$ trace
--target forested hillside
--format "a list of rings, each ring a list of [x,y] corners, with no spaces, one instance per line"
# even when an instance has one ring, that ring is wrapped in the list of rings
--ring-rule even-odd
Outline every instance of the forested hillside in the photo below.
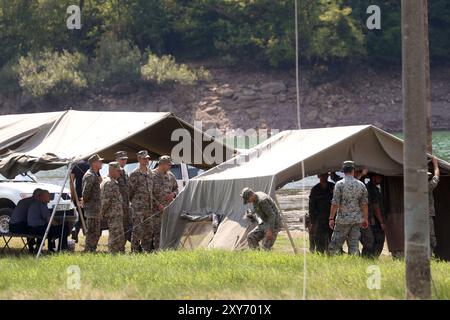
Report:
[[[3,112],[39,111],[47,108],[77,107],[76,101],[84,101],[106,95],[112,97],[137,92],[144,95],[182,90],[187,86],[209,85],[214,78],[213,68],[224,73],[249,70],[249,74],[264,73],[266,78],[275,73],[290,77],[295,63],[294,0],[9,0],[0,2],[0,106]],[[301,0],[299,4],[300,61],[307,86],[312,89],[337,80],[350,69],[369,70],[373,73],[390,69],[397,70],[401,63],[400,0]],[[450,55],[450,2],[446,0],[431,0],[429,5],[430,53],[432,66],[445,65]],[[375,4],[381,8],[381,30],[369,30],[365,24],[368,18],[367,7]],[[68,5],[77,5],[81,10],[81,28],[70,30],[66,25]],[[108,108],[108,102],[102,101],[102,108]],[[257,77],[249,82],[259,82]]]

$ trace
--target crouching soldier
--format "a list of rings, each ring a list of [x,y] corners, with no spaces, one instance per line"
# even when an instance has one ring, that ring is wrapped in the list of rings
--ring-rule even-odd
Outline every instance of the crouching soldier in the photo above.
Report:
[[[111,162],[109,165],[109,176],[101,183],[101,216],[106,218],[108,222],[109,235],[108,240],[108,246],[110,253],[125,252],[125,240],[123,224],[123,206],[119,183],[117,180],[121,174],[121,168],[119,162]]]
[[[263,248],[266,250],[270,250],[273,246],[276,240],[279,231],[281,227],[281,218],[279,210],[274,201],[270,196],[262,192],[253,192],[253,190],[249,188],[244,188],[241,193],[244,204],[253,203],[255,213],[258,219],[258,226],[248,234],[248,244],[251,249],[259,249],[259,242],[263,239]]]

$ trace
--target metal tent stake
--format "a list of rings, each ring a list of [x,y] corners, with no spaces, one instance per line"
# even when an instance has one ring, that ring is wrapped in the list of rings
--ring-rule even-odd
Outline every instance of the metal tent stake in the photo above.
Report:
[[[66,184],[69,176],[71,172],[73,162],[71,160],[68,165],[67,172],[64,181],[62,185],[61,190],[58,196],[54,207],[50,218],[43,238],[42,238],[40,246],[38,252],[35,259],[39,259],[40,255],[46,239],[47,239],[48,234],[59,204]]]

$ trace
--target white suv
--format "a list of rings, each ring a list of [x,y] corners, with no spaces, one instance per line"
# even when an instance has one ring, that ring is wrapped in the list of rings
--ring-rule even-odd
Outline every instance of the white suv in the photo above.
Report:
[[[34,177],[28,174],[23,174],[11,179],[7,179],[0,174],[0,233],[7,233],[9,230],[9,222],[11,214],[19,201],[24,198],[32,196],[33,191],[37,188],[48,190],[51,195],[51,200],[48,205],[49,210],[52,211],[56,203],[57,196],[61,190],[61,186],[50,184],[38,183]],[[60,224],[63,223],[63,218],[70,225],[77,221],[78,215],[74,205],[71,200],[70,195],[70,191],[66,188],[63,193],[55,215],[55,222]]]

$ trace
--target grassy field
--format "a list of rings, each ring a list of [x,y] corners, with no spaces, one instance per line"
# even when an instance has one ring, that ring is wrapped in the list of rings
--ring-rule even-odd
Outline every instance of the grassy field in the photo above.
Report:
[[[2,255],[0,259],[0,299],[7,299],[261,299],[301,299],[303,288],[303,254],[295,256],[291,253],[286,237],[281,236],[273,253],[248,251],[232,252],[217,250],[169,251],[153,254],[132,255],[86,254],[81,253],[45,255],[38,261],[29,256]],[[307,299],[404,299],[404,263],[385,255],[378,261],[346,256],[330,257],[307,254]],[[450,299],[450,263],[433,261],[432,270],[434,280],[433,299]],[[367,288],[368,268],[371,264],[378,266],[381,274],[381,288],[372,290]],[[78,266],[80,270],[80,289],[73,289],[73,282],[67,271],[68,266]],[[297,237],[296,241],[300,248],[303,240]]]

